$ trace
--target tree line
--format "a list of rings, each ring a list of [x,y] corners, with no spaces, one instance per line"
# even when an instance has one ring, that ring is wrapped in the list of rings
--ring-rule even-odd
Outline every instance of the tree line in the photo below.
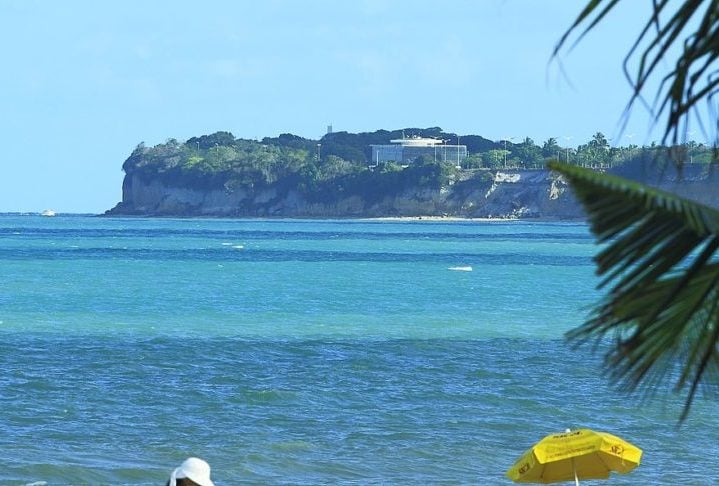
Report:
[[[141,142],[123,164],[123,170],[128,174],[135,174],[148,179],[158,179],[169,185],[225,189],[231,191],[241,187],[248,189],[277,185],[295,189],[319,199],[352,194],[389,194],[410,186],[421,187],[440,187],[460,177],[462,171],[488,169],[544,169],[549,160],[559,160],[569,164],[598,169],[608,169],[639,160],[662,160],[678,158],[686,163],[709,163],[714,155],[712,148],[693,141],[668,148],[654,144],[641,147],[634,145],[613,147],[602,133],[598,132],[588,141],[575,147],[561,146],[557,138],[550,138],[540,146],[528,137],[519,142],[512,140],[493,141],[476,135],[460,135],[444,132],[440,127],[431,127],[361,133],[336,132],[327,134],[317,141],[288,133],[256,140],[237,138],[231,133],[223,131],[191,138],[183,143],[173,138],[150,148]],[[455,161],[443,161],[428,157],[421,157],[407,165],[391,162],[372,165],[370,144],[389,144],[390,140],[410,136],[434,138],[467,146],[469,154],[457,168]]]

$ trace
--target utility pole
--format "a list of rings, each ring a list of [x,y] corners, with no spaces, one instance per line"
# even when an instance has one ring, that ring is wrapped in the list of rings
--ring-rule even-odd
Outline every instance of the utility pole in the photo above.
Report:
[[[460,160],[460,137],[458,134],[457,139],[457,162],[456,167],[457,169],[461,169]]]
[[[569,136],[564,136],[563,138],[567,141],[566,154],[566,162],[568,165],[569,161],[569,143],[573,137]]]

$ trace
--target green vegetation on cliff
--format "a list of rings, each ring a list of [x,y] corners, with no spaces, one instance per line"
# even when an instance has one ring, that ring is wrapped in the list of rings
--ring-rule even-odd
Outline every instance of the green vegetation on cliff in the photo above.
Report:
[[[384,130],[355,134],[344,132],[329,133],[317,141],[287,134],[259,141],[235,138],[230,132],[221,132],[192,138],[183,143],[173,139],[152,147],[139,144],[122,166],[127,175],[136,175],[146,180],[156,180],[168,186],[208,189],[222,189],[231,192],[238,188],[256,190],[272,186],[282,190],[295,189],[310,201],[327,202],[354,195],[371,201],[399,194],[407,188],[438,189],[458,180],[460,170],[502,169],[542,169],[550,159],[558,159],[573,164],[603,169],[624,165],[630,161],[649,161],[661,165],[670,156],[687,162],[704,163],[712,161],[712,148],[692,142],[675,147],[668,151],[656,145],[645,147],[612,147],[602,133],[597,133],[586,143],[574,148],[560,146],[556,138],[551,138],[539,146],[529,137],[516,144],[509,140],[492,141],[476,135],[458,135],[433,127],[424,129],[413,128],[391,131]],[[454,161],[445,162],[424,156],[405,166],[393,162],[371,165],[370,144],[386,144],[405,135],[436,138],[466,145],[469,155],[458,170]],[[472,178],[485,179],[481,173]]]
[[[220,132],[191,138],[183,144],[172,138],[165,143],[150,147],[139,144],[122,166],[127,175],[136,175],[147,180],[157,180],[170,186],[233,190],[238,187],[259,189],[270,186],[287,189],[295,189],[311,200],[324,201],[355,194],[371,199],[393,194],[407,187],[437,188],[448,183],[457,170],[454,164],[421,158],[406,167],[392,162],[368,168],[369,143],[389,143],[389,139],[401,136],[401,131],[379,131],[365,134],[350,134],[343,132],[327,135],[320,141],[311,140],[289,134],[283,134],[275,138],[265,138],[261,142],[235,138],[230,132]],[[440,129],[412,130],[426,136],[443,135]]]

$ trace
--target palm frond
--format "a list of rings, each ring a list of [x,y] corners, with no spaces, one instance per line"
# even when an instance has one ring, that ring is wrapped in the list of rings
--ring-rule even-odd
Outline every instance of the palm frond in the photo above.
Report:
[[[633,93],[627,107],[626,115],[636,101],[644,102],[643,91],[653,77],[658,76],[671,52],[679,52],[672,68],[658,80],[659,84],[652,110],[656,118],[666,113],[667,117],[663,142],[678,143],[686,129],[689,116],[700,101],[705,100],[710,104],[719,91],[719,72],[716,65],[719,58],[719,0],[681,0],[677,3],[666,0],[654,0],[648,3],[648,18],[629,50],[624,60],[624,72],[633,88]],[[558,55],[575,32],[579,32],[575,44],[590,32],[618,6],[620,0],[590,0],[569,28],[562,36],[554,50],[554,56]],[[630,66],[636,62],[635,73],[630,73]]]
[[[669,193],[618,177],[553,161],[549,166],[567,179],[587,213],[591,229],[598,241],[607,245],[595,258],[598,275],[604,277],[599,286],[609,289],[585,323],[567,334],[568,339],[578,344],[612,335],[616,340],[605,356],[605,364],[611,380],[630,391],[655,386],[668,376],[674,376],[677,391],[688,389],[682,419],[686,418],[699,385],[719,385],[719,262],[716,257],[719,246],[719,211]]]

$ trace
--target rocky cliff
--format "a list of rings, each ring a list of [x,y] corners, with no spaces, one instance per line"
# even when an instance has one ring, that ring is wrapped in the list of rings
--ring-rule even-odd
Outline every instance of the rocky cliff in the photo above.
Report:
[[[528,218],[575,219],[583,217],[582,209],[572,195],[570,187],[557,175],[545,170],[487,171],[464,172],[459,180],[439,189],[421,188],[407,188],[397,194],[371,199],[356,194],[325,201],[304,194],[296,189],[270,185],[262,188],[204,189],[189,187],[173,187],[155,179],[147,180],[136,174],[127,174],[123,184],[123,200],[106,214],[113,215],[175,216],[191,216],[323,218],[414,216],[450,216],[474,218]],[[710,205],[719,206],[718,178],[704,169],[690,167],[681,174],[661,172],[620,174]]]
[[[328,201],[319,201],[296,190],[271,186],[262,188],[208,189],[169,186],[158,180],[147,180],[136,174],[127,175],[123,184],[123,201],[107,213],[111,215],[263,217],[362,217],[442,215],[468,217],[540,217],[581,218],[581,210],[570,194],[568,186],[559,178],[547,171],[512,171],[508,172],[467,172],[460,180],[439,189],[421,188],[407,188],[396,194],[370,200],[357,194]]]

